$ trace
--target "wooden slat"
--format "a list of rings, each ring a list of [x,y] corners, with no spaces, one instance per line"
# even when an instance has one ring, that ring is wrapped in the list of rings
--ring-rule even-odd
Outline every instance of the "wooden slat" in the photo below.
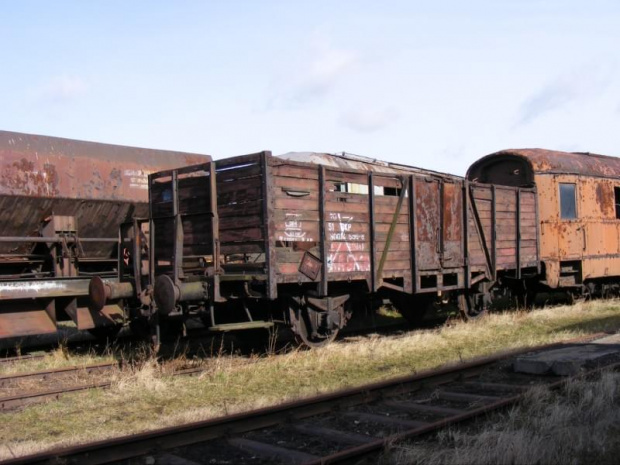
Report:
[[[243,229],[233,230],[220,231],[220,242],[236,242],[253,241],[263,239],[263,232],[262,228],[241,228]]]
[[[249,187],[245,188],[239,185],[237,189],[227,193],[218,192],[218,197],[217,199],[218,207],[229,204],[237,204],[249,201],[254,201],[261,198],[262,190],[260,186],[256,187]]]
[[[332,263],[337,263],[360,262],[370,262],[370,252],[352,252],[342,251],[340,252],[334,252],[329,254],[329,257]]]
[[[393,261],[386,261],[384,265],[384,275],[392,273],[388,272],[399,270],[406,271],[410,271],[411,267],[411,262],[408,260],[397,260]]]
[[[291,177],[297,179],[307,179],[318,180],[318,173],[316,167],[296,166],[283,164],[281,165],[272,165],[272,175],[276,177]]]
[[[260,253],[264,253],[264,241],[258,241],[254,243],[248,241],[242,244],[238,243],[234,243],[230,244],[226,243],[222,243],[220,246],[220,250],[222,254],[226,255],[233,254],[243,254]]]
[[[262,215],[262,200],[255,200],[257,201],[248,202],[240,204],[234,205],[227,205],[218,207],[218,214],[220,218],[225,217],[238,217],[248,215]]]
[[[327,202],[336,202],[350,204],[354,203],[367,205],[368,201],[368,196],[364,194],[351,193],[337,192],[327,192],[325,198]]]
[[[238,180],[234,180],[226,182],[221,181],[218,177],[217,182],[217,189],[218,195],[225,194],[236,191],[237,189],[244,188],[261,188],[262,184],[262,176],[257,176],[252,178],[245,178]]]
[[[273,176],[273,183],[275,187],[295,189],[299,190],[303,190],[314,191],[318,193],[319,186],[317,180],[308,179],[304,178],[297,178],[278,176]]]
[[[220,231],[224,230],[252,227],[259,227],[263,225],[262,217],[258,216],[236,216],[232,217],[223,217],[219,219],[219,227]]]
[[[247,166],[242,168],[226,170],[224,171],[218,171],[216,175],[217,179],[218,191],[221,184],[228,182],[237,181],[243,179],[258,177],[262,176],[262,170],[260,165],[256,164],[256,165]]]
[[[284,198],[280,197],[275,197],[275,209],[292,210],[303,210],[301,211],[313,210],[318,211],[319,206],[318,203],[318,199],[295,198],[293,197]]]

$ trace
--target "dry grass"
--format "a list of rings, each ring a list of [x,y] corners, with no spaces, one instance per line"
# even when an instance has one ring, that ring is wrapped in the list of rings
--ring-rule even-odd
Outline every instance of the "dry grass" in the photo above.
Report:
[[[569,307],[556,307],[528,313],[511,313],[492,315],[482,320],[467,324],[454,322],[437,329],[411,332],[388,337],[374,335],[344,339],[323,349],[310,351],[297,350],[285,354],[245,357],[221,354],[198,362],[206,369],[199,377],[166,377],[169,370],[145,359],[117,379],[113,389],[68,396],[57,401],[6,414],[0,428],[0,459],[36,451],[59,445],[65,445],[122,435],[204,419],[376,381],[435,367],[444,364],[493,353],[499,350],[548,343],[606,330],[620,329],[619,302],[592,302]],[[181,357],[177,363],[183,365],[189,363]]]
[[[457,429],[438,434],[435,442],[420,442],[394,448],[384,462],[394,464],[416,464],[435,465],[470,464],[474,465],[551,464],[561,465],[590,463],[605,464],[617,464],[620,451],[620,373],[606,373],[597,381],[572,381],[563,393],[551,392],[543,388],[533,389],[520,405],[503,414],[495,414],[479,424],[461,431]]]

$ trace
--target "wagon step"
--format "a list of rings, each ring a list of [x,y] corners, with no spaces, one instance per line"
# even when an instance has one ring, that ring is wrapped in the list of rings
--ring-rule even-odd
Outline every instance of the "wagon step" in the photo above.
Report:
[[[268,321],[257,321],[235,323],[221,324],[208,327],[209,331],[219,332],[223,332],[240,330],[259,329],[267,329],[273,327],[275,323]]]

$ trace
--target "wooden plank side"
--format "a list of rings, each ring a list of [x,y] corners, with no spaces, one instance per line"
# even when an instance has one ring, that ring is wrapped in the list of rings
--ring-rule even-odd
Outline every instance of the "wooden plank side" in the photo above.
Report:
[[[399,200],[399,196],[377,196],[376,195],[375,200],[376,205],[388,205],[392,206],[395,210]]]
[[[220,246],[220,252],[225,255],[238,254],[257,254],[264,253],[265,249],[265,245],[264,241],[256,241],[254,242],[248,241],[242,244],[238,243],[222,243]]]
[[[370,262],[370,252],[348,252],[344,246],[341,251],[337,252],[331,252],[329,255],[329,263],[357,263]]]
[[[264,152],[260,152],[251,154],[243,155],[220,159],[215,161],[216,165],[216,171],[220,171],[238,167],[241,168],[251,165],[259,164],[262,156]]]
[[[288,198],[276,197],[274,201],[275,207],[276,209],[285,210],[297,210],[306,211],[310,210],[314,211],[318,211],[319,207],[318,202],[318,197],[315,199],[298,198],[290,197]]]
[[[257,227],[259,228],[252,227],[254,228],[247,228],[235,229],[220,231],[220,240],[222,243],[227,242],[234,242],[255,241],[259,240],[264,239],[263,234],[263,227]]]
[[[289,249],[276,249],[276,259],[277,263],[295,263],[299,265],[304,255],[305,251],[293,251]]]
[[[512,213],[516,212],[516,202],[511,203],[509,202],[496,202],[496,212],[505,212]],[[478,210],[479,212],[488,211],[492,210],[492,206],[490,202],[484,200],[477,203]]]
[[[496,201],[499,205],[501,203],[512,204],[516,204],[516,188],[509,188],[507,189],[500,186],[496,186]]]
[[[410,260],[387,260],[384,265],[383,272],[383,277],[386,277],[392,275],[394,271],[399,271],[403,273],[411,273],[411,264]]]
[[[238,180],[234,179],[226,182],[217,178],[216,182],[218,195],[226,194],[235,191],[239,189],[256,188],[262,188],[262,176],[257,176],[247,179],[242,179]]]
[[[261,186],[247,187],[238,186],[238,188],[232,191],[223,193],[224,192],[218,192],[217,199],[218,207],[230,204],[236,205],[250,201],[255,201],[263,196]]]
[[[371,248],[370,242],[366,241],[367,242],[348,242],[350,243],[342,242],[329,242],[328,252],[338,252],[341,250],[346,250],[354,252],[370,252]]]
[[[326,201],[325,208],[327,212],[341,212],[345,214],[350,213],[361,213],[368,212],[368,203],[350,203],[342,202]],[[390,205],[376,205],[375,212],[381,214],[385,213],[388,214],[394,214],[394,207]]]
[[[288,220],[294,216],[298,221],[319,221],[319,213],[315,210],[292,210],[276,209],[274,212],[274,217],[275,221],[283,221]],[[352,223],[360,223],[369,224],[369,214],[366,212],[346,212],[342,211],[341,215],[346,216],[347,220]],[[375,215],[375,224],[391,224],[394,215],[389,213],[380,213]],[[398,215],[397,222],[399,224],[408,224],[408,215],[406,212]],[[338,212],[332,212],[336,214]]]
[[[254,216],[239,216],[223,217],[219,219],[219,227],[220,231],[224,230],[251,227],[259,227],[263,225],[262,217],[256,215]]]
[[[225,217],[236,217],[248,215],[255,215],[262,216],[262,199],[253,201],[240,204],[225,205],[218,206],[218,215],[220,218]]]
[[[274,232],[278,241],[295,242],[318,242],[320,239],[320,226],[318,222],[310,222],[298,221],[294,218],[284,222],[275,222]]]
[[[393,250],[390,248],[389,252],[388,250],[386,261],[398,261],[403,260],[404,257],[407,257],[406,251],[400,250]],[[377,262],[378,262],[383,252],[383,250],[379,251],[378,250],[376,256],[377,258]]]
[[[247,180],[249,178],[262,177],[262,169],[260,164],[255,164],[236,169],[227,169],[222,171],[218,170],[216,174],[217,183],[218,187],[218,191],[221,184],[238,181],[242,179]]]
[[[402,241],[393,239],[390,244],[390,251],[399,251],[404,254],[410,250],[410,240]],[[377,252],[381,252],[385,249],[386,243],[385,241],[376,241],[376,248]]]
[[[325,198],[327,202],[336,202],[350,204],[354,203],[366,205],[368,204],[368,196],[365,194],[352,193],[342,192],[326,192]]]
[[[474,186],[476,187],[472,187],[472,195],[475,201],[476,200],[486,200],[490,201],[492,198],[492,194],[490,186]]]
[[[288,177],[298,179],[305,179],[318,180],[318,172],[315,166],[297,166],[285,164],[274,164],[271,168],[272,172],[272,176],[277,177]]]
[[[367,174],[345,172],[343,171],[338,171],[330,169],[326,169],[325,174],[325,182],[328,187],[330,183],[350,183],[363,185],[367,185]]]
[[[319,187],[317,180],[302,178],[291,177],[277,176],[273,176],[273,183],[274,187],[278,188],[282,188],[296,190],[302,190],[313,191],[318,193]]]
[[[273,212],[273,219],[277,222],[281,222],[294,220],[299,221],[306,221],[319,222],[319,212],[316,210],[295,210],[275,209]]]

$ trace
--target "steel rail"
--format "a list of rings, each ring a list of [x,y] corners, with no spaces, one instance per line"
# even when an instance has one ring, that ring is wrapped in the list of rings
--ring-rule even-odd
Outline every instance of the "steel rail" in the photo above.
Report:
[[[454,415],[426,425],[379,439],[360,446],[349,448],[335,454],[323,457],[315,461],[308,461],[303,465],[322,465],[339,463],[380,451],[392,444],[434,432],[451,425],[475,418],[490,412],[513,404],[524,398],[526,392],[521,393],[507,397],[503,397],[498,400],[480,407],[469,410],[463,413]],[[576,377],[568,377],[557,381],[545,384],[544,387],[548,389],[556,389],[561,387]],[[582,373],[580,376],[591,375],[604,369],[608,370],[620,368],[620,361],[609,365]]]
[[[0,412],[12,410],[35,403],[39,403],[48,400],[57,400],[62,396],[69,394],[76,393],[93,389],[109,389],[112,385],[112,381],[103,381],[101,382],[84,384],[80,385],[24,393],[11,396],[0,397]],[[62,375],[86,369],[88,374],[98,371],[103,371],[120,367],[119,363],[114,362],[107,364],[93,365],[85,367],[72,367],[64,369],[52,370],[22,374],[11,376],[0,377],[0,386],[4,387],[3,380],[7,384],[12,381],[30,379],[48,379],[49,375]],[[194,376],[203,373],[206,369],[198,367],[179,370],[171,373],[171,376]]]
[[[58,449],[5,461],[5,465],[62,463],[71,464],[103,464],[180,447],[269,427],[329,412],[336,408],[340,409],[355,406],[390,397],[469,378],[475,376],[494,364],[528,352],[549,350],[570,344],[585,343],[601,337],[606,333],[600,333],[595,335],[534,347],[521,348],[451,366],[341,391],[239,414],[117,438],[62,449]],[[494,403],[430,424],[414,428],[387,438],[377,439],[369,438],[370,443],[355,447],[321,458],[311,463],[334,463],[380,450],[391,441],[429,432],[457,421],[461,421],[513,402],[521,398],[520,394],[500,399]]]
[[[83,372],[87,374],[92,374],[96,372],[107,371],[116,368],[120,366],[119,362],[103,362],[98,364],[77,366],[66,367],[55,369],[43,370],[34,372],[18,373],[0,376],[0,387],[4,387],[13,382],[29,380],[35,379],[48,380],[52,378],[73,373],[79,373]]]
[[[10,357],[6,357],[0,358],[0,364],[7,364],[38,359],[41,359],[45,356],[42,354],[30,354],[28,355],[21,355]]]

